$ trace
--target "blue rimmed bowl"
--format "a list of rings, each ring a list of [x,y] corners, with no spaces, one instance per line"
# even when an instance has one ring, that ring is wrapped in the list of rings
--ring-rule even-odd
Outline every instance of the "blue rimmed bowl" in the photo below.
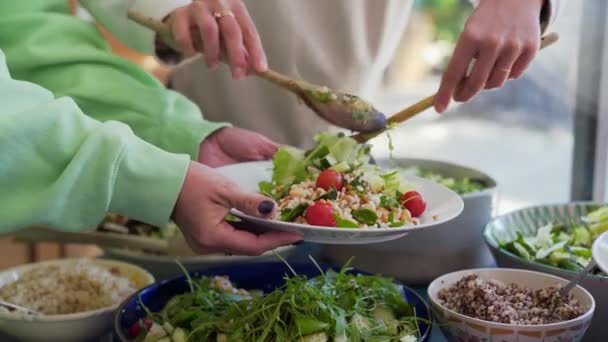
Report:
[[[155,312],[160,311],[173,296],[189,291],[189,287],[185,276],[180,276],[151,285],[143,289],[126,300],[119,308],[115,317],[115,331],[120,341],[128,342],[129,330],[134,323],[146,316],[144,306]],[[210,276],[214,275],[227,276],[241,288],[250,289],[260,289],[267,293],[272,291],[284,285],[284,277],[291,273],[285,264],[278,262],[263,263],[242,265],[234,265],[209,269],[191,273],[192,277]],[[431,326],[425,322],[431,322],[430,308],[424,299],[408,287],[403,286],[406,301],[414,305],[418,316],[421,320],[419,324],[421,335],[420,341],[428,340],[431,330]],[[310,277],[316,276],[320,274],[315,265],[311,264],[290,264],[296,273]],[[322,270],[333,269],[338,272],[339,268],[326,265],[321,265]],[[369,274],[364,272],[353,270],[353,274]]]
[[[537,229],[552,222],[565,222],[578,219],[599,206],[607,205],[605,203],[589,202],[573,202],[571,203],[544,205],[525,208],[497,217],[488,223],[483,231],[484,238],[492,253],[499,267],[516,268],[538,271],[569,279],[573,278],[578,272],[563,269],[527,260],[515,254],[500,248],[499,241],[509,241],[515,239],[518,231],[525,236],[536,236]],[[600,341],[605,339],[608,334],[608,325],[601,322],[608,322],[608,276],[589,275],[580,284],[591,293],[597,303],[596,310],[592,324],[586,335],[590,341]]]

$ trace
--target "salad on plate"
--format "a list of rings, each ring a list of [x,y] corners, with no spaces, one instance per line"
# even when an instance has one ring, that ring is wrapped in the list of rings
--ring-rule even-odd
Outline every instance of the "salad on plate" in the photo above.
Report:
[[[525,259],[536,262],[573,271],[582,271],[592,259],[592,247],[595,240],[604,232],[608,231],[608,205],[593,210],[575,222],[554,222],[538,228],[535,236],[525,236],[518,230],[516,239],[509,241],[498,241],[500,247]],[[595,274],[605,274],[599,271]]]
[[[370,146],[358,144],[355,140],[340,133],[323,132],[315,137],[316,147],[306,152],[292,147],[283,147],[276,154],[273,161],[274,168],[271,181],[264,181],[259,184],[260,192],[275,199],[279,208],[274,219],[317,226],[351,228],[392,228],[419,224],[418,218],[425,212],[427,206],[423,197],[404,178],[403,172],[399,170],[383,170],[379,167],[370,163]]]

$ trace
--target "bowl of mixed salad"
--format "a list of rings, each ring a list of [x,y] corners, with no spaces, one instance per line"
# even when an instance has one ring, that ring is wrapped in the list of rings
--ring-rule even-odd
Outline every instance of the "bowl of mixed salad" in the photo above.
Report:
[[[485,226],[492,218],[496,202],[497,184],[492,177],[481,171],[449,162],[423,159],[403,158],[386,158],[376,160],[379,166],[398,168],[401,172],[430,180],[447,187],[459,194],[464,203],[464,209],[461,215],[452,221],[428,229],[413,232],[407,237],[386,242],[361,246],[329,246],[323,250],[323,254],[330,262],[341,263],[354,256],[353,265],[364,270],[390,275],[410,284],[417,283],[427,283],[440,275],[465,268],[484,267],[492,262],[492,257],[482,237],[482,232]],[[381,260],[399,260],[399,263],[386,263]]]
[[[499,266],[535,270],[571,279],[591,261],[593,243],[600,235],[608,230],[608,204],[585,202],[571,203],[530,207],[497,217],[488,224],[484,231],[484,237]],[[608,316],[608,276],[597,268],[582,281],[581,285],[593,295],[597,303],[596,316],[588,334],[600,340],[608,334],[608,326],[599,322]]]
[[[385,341],[410,342],[427,340],[430,332],[430,313],[428,305],[414,291],[387,278],[363,273],[347,267],[335,268],[313,264],[289,264],[277,262],[247,266],[237,265],[184,275],[146,288],[126,301],[119,310],[115,320],[116,331],[121,341],[159,341],[168,342],[197,341],[292,341],[313,342],[336,341]]]
[[[103,248],[103,257],[108,259],[119,260],[137,265],[149,271],[157,279],[165,279],[180,275],[180,270],[174,266],[177,259],[187,270],[192,271],[224,265],[265,262],[275,259],[277,254],[284,258],[289,258],[297,252],[298,246],[283,246],[259,256],[250,256],[228,255],[215,253],[198,255],[188,250],[178,255],[170,255],[132,249],[110,248]],[[119,215],[113,214],[108,214],[104,221],[96,228],[100,231],[116,234],[127,234],[159,239],[172,239],[181,233],[177,225],[171,221],[162,226],[155,226]]]
[[[261,219],[233,210],[232,214],[256,230],[279,230],[297,232],[303,235],[306,241],[323,243],[356,244],[386,241],[404,236],[409,232],[448,222],[458,216],[463,208],[462,199],[453,191],[432,181],[406,174],[397,169],[381,167],[370,163],[370,146],[360,144],[343,134],[326,132],[315,136],[317,144],[312,150],[304,151],[290,147],[283,147],[276,154],[272,162],[252,162],[230,165],[215,169],[246,191],[256,191],[273,198],[279,206],[273,219]]]

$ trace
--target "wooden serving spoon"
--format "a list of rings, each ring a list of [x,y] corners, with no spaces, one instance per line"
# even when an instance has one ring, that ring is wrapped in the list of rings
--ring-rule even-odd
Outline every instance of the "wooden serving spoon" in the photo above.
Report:
[[[368,133],[362,132],[351,137],[360,143],[364,143],[384,132],[385,130],[403,122],[425,111],[433,106],[436,94],[434,94],[423,99],[411,106],[406,108],[388,119],[386,128],[378,132]],[[556,33],[550,33],[541,39],[541,45],[540,49],[543,49],[551,45],[559,40],[559,35]]]
[[[386,126],[386,117],[368,102],[354,95],[339,92],[301,80],[292,78],[273,70],[269,69],[264,72],[255,72],[256,75],[295,94],[311,109],[319,116],[333,124],[356,132],[367,133],[382,131]],[[175,39],[169,25],[163,22],[134,11],[129,11],[128,16],[131,20],[154,31],[163,42],[177,51],[184,51]],[[203,46],[200,40],[194,44],[199,48]]]

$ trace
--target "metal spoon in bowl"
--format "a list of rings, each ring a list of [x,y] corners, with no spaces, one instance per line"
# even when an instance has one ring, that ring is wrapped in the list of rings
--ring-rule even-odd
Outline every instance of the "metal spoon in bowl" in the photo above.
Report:
[[[17,311],[25,313],[29,315],[35,316],[42,315],[42,313],[38,311],[34,310],[18,305],[7,302],[0,299],[0,306],[5,308],[9,310],[10,312],[14,312]]]
[[[368,102],[354,95],[339,92],[301,80],[291,78],[274,70],[269,69],[264,72],[255,72],[256,75],[295,94],[311,109],[320,117],[337,126],[361,133],[372,133],[384,130],[387,124],[386,117]],[[156,32],[161,40],[166,44],[177,51],[183,51],[174,37],[169,25],[163,22],[131,10],[128,13],[129,19]],[[201,50],[202,45],[199,41],[194,44]]]
[[[592,259],[583,270],[578,273],[567,285],[561,288],[559,292],[560,296],[564,297],[566,299],[569,294],[569,292],[583,280],[596,266],[596,262]]]

